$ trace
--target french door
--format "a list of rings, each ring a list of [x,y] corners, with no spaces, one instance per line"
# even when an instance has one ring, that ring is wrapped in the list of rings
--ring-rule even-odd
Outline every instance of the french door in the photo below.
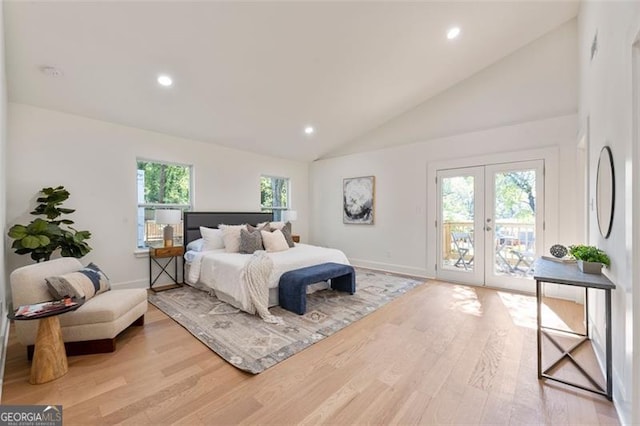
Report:
[[[437,278],[445,280],[531,292],[535,290],[533,279],[533,261],[542,251],[544,199],[543,192],[544,185],[543,160],[520,162],[486,165],[474,167],[442,170],[437,171],[438,216],[437,221]]]

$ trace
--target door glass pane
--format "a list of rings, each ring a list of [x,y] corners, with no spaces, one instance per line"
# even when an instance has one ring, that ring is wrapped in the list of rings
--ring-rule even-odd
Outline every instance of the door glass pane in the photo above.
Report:
[[[469,176],[442,177],[441,192],[441,203],[442,209],[441,216],[443,221],[442,228],[442,263],[441,268],[453,270],[472,272],[474,267],[474,176]]]
[[[532,277],[532,265],[536,254],[535,241],[536,182],[536,170],[519,170],[515,171],[498,172],[494,174],[495,194],[494,218],[495,222],[494,245],[495,249],[494,262],[494,274],[499,275],[526,277]]]

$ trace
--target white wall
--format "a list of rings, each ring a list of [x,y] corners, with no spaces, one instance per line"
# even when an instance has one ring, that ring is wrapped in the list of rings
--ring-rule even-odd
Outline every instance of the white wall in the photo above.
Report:
[[[541,157],[534,153],[533,157],[522,152],[550,148],[557,153],[557,162],[546,165],[556,169],[547,171],[547,183],[555,199],[546,199],[547,218],[558,218],[548,221],[545,242],[546,248],[555,243],[571,244],[578,239],[582,229],[576,208],[577,179],[576,162],[576,115],[569,115],[545,120],[465,134],[387,149],[316,161],[311,165],[311,241],[316,244],[337,247],[343,250],[354,263],[365,266],[432,277],[435,276],[436,253],[434,223],[436,210],[435,182],[427,177],[430,164],[453,160],[463,160],[473,157],[483,157],[483,161],[501,160],[508,152],[510,157],[524,160]],[[375,222],[374,226],[358,225],[346,225],[342,223],[342,180],[347,177],[372,175],[376,176]]]
[[[614,160],[616,192],[614,220],[610,238],[604,240],[599,233],[594,211],[590,212],[590,243],[603,249],[611,256],[612,264],[607,273],[617,287],[613,294],[612,311],[614,400],[623,424],[640,424],[640,298],[640,281],[637,274],[640,252],[636,238],[634,246],[634,234],[638,235],[640,223],[640,212],[637,208],[638,204],[640,175],[637,170],[639,157],[633,153],[640,141],[634,133],[634,111],[636,127],[639,123],[638,103],[633,101],[635,71],[636,83],[640,82],[640,67],[633,65],[634,50],[633,45],[640,35],[640,2],[582,2],[579,18],[580,87],[579,96],[579,124],[583,133],[589,117],[590,186],[594,195],[597,160],[602,146],[607,145],[611,147]],[[604,336],[603,311],[594,309],[596,337]],[[598,49],[592,62],[590,58],[591,44],[597,31]]]
[[[147,131],[20,104],[9,103],[8,120],[9,128],[7,152],[7,224],[27,223],[34,218],[27,213],[33,209],[37,191],[46,186],[64,185],[71,193],[67,206],[78,210],[70,217],[76,222],[75,227],[92,231],[92,238],[88,241],[94,250],[81,261],[85,263],[92,261],[101,266],[109,276],[114,286],[148,286],[148,258],[135,258],[137,201],[136,186],[136,158],[139,157],[194,165],[194,211],[260,211],[260,174],[266,174],[291,178],[292,205],[298,212],[298,219],[294,224],[294,231],[306,241],[308,233],[308,163],[283,160]],[[29,256],[19,256],[8,251],[8,271],[31,262]]]
[[[577,19],[573,19],[451,88],[357,139],[352,143],[334,150],[329,156],[342,155],[385,147],[429,140],[449,136],[533,121],[575,113],[577,109]]]

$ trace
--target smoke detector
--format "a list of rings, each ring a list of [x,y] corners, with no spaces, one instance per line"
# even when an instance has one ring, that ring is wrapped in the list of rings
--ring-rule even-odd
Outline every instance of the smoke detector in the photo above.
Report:
[[[63,76],[63,72],[59,69],[55,67],[51,66],[43,66],[39,69],[46,75],[50,77],[58,78]]]

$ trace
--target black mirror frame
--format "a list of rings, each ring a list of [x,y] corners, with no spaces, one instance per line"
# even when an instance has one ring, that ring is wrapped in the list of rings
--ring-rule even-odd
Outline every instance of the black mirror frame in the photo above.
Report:
[[[601,234],[605,239],[610,237],[613,221],[615,205],[615,173],[612,152],[610,146],[604,146],[600,152],[596,174],[596,213],[599,230]],[[599,203],[602,201],[598,195],[599,193],[599,182],[601,170],[601,163],[603,159],[603,153],[606,153],[611,171],[611,212],[608,218],[600,218],[600,214]],[[602,223],[606,220],[607,221],[606,225],[606,229],[603,229]]]

